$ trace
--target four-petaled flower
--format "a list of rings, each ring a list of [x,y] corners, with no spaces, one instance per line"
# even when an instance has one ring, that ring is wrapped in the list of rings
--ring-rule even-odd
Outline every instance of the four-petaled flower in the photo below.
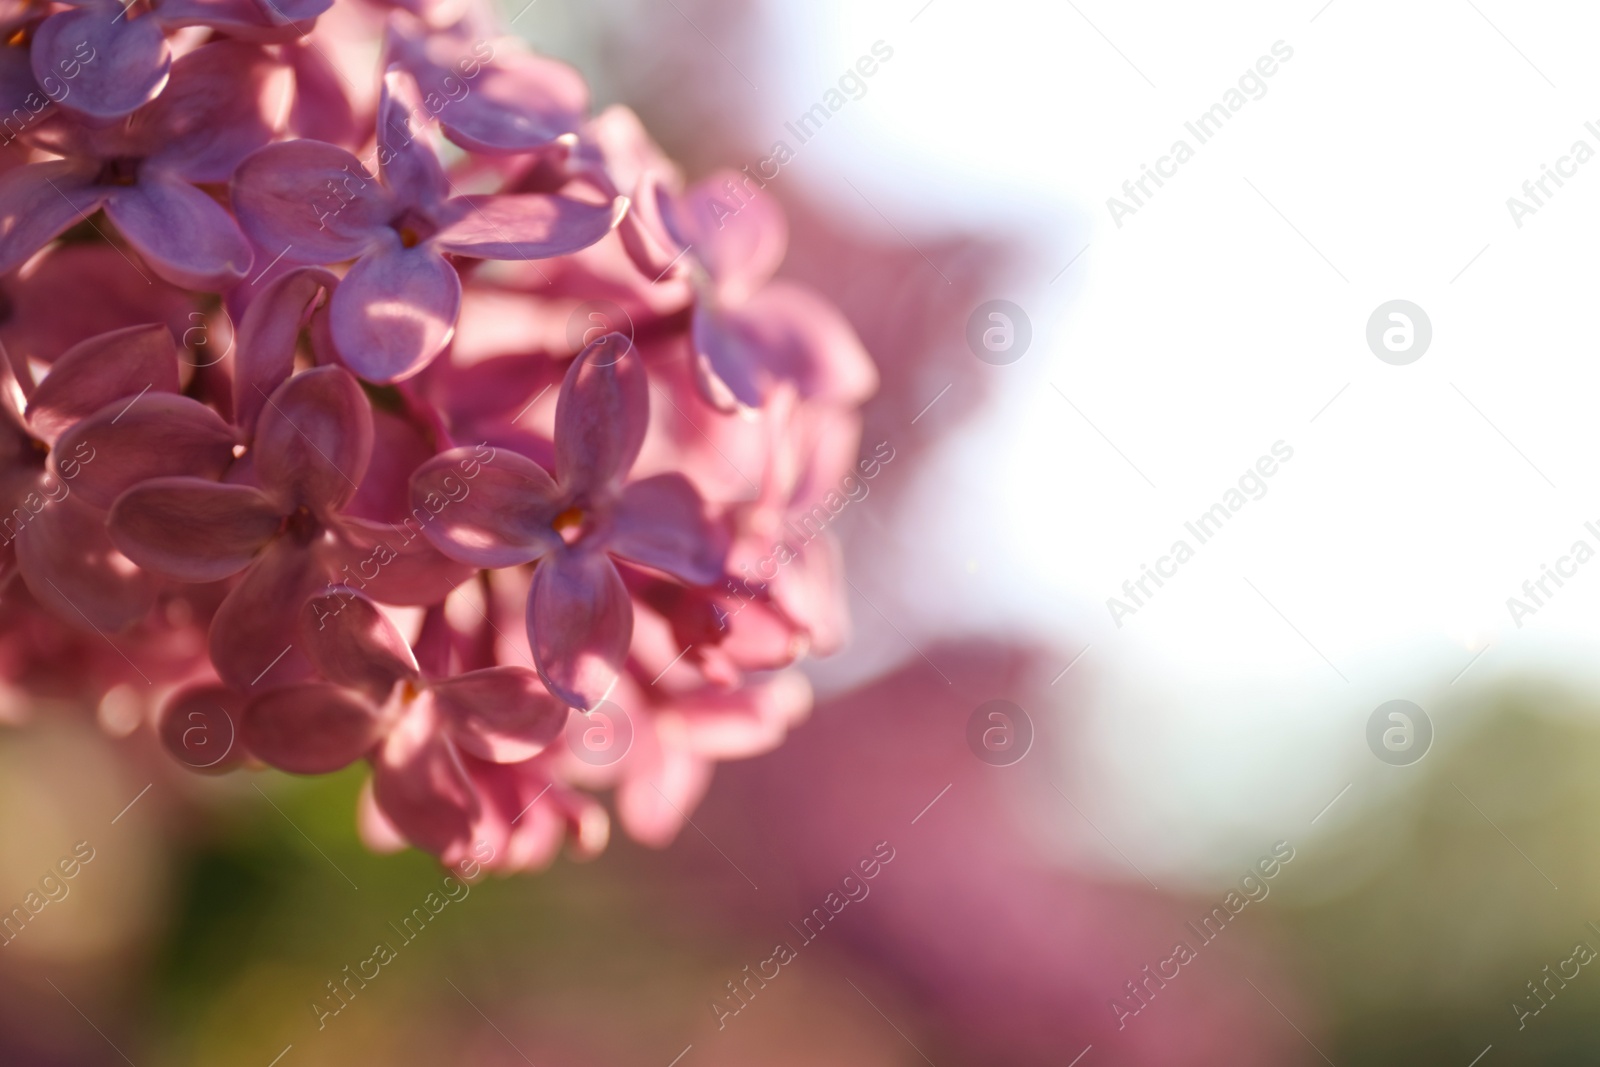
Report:
[[[649,417],[648,385],[642,360],[624,336],[612,333],[591,344],[572,363],[562,384],[555,416],[555,478],[529,458],[504,451],[470,494],[423,531],[444,554],[474,566],[496,568],[538,561],[527,603],[528,638],[541,676],[552,692],[580,710],[592,708],[608,695],[627,656],[633,628],[633,606],[613,557],[671,575],[689,584],[708,585],[721,575],[724,538],[721,529],[707,518],[699,493],[682,474],[668,473],[630,482],[626,479],[643,444]],[[451,450],[422,465],[412,477],[413,500],[420,503],[441,495],[464,450]]]
[[[359,383],[341,367],[322,367],[293,376],[273,393],[261,413],[250,454],[256,485],[183,477],[154,478],[132,487],[116,500],[108,520],[112,539],[127,557],[150,571],[186,582],[212,582],[245,572],[217,610],[210,629],[210,655],[222,680],[242,693],[254,689],[268,671],[276,671],[268,686],[305,674],[304,658],[289,657],[302,604],[364,561],[376,561],[375,572],[363,587],[387,602],[426,605],[441,599],[466,573],[440,556],[423,540],[394,527],[344,514],[372,460],[373,417]]]
[[[246,750],[268,764],[292,773],[319,774],[334,771],[364,756],[372,760],[374,798],[384,817],[410,841],[439,855],[447,864],[470,844],[482,804],[463,757],[494,764],[515,764],[531,759],[560,735],[570,709],[547,692],[534,672],[522,666],[496,666],[443,677],[427,677],[403,636],[370,600],[350,588],[337,587],[306,602],[300,618],[302,642],[325,680],[278,688],[252,699],[243,710],[240,734]],[[446,620],[437,608],[426,619],[418,651],[436,651]]]
[[[412,88],[405,75],[396,69],[385,76],[377,131],[376,176],[346,149],[309,139],[264,146],[240,165],[233,179],[233,203],[245,230],[263,250],[281,249],[283,262],[320,265],[355,260],[330,304],[332,338],[342,361],[364,379],[382,384],[407,378],[425,367],[450,340],[461,307],[461,280],[446,253],[477,259],[533,260],[569,254],[592,245],[612,230],[628,204],[624,198],[599,203],[550,194],[452,195],[451,184],[425,137],[410,128]]]
[[[253,250],[231,215],[196,185],[228,181],[239,161],[272,138],[279,98],[286,89],[287,71],[256,45],[225,41],[199,47],[173,63],[171,81],[160,95],[114,126],[94,129],[56,111],[27,133],[28,139],[63,158],[26,164],[0,175],[0,273],[15,270],[46,244],[102,207],[122,235],[163,279],[188,288],[219,292],[243,280],[253,261]]]

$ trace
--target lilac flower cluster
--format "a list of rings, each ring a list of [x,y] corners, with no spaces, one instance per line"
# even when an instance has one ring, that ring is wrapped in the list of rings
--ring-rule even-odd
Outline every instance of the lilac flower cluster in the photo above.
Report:
[[[856,465],[861,404],[877,386],[874,366],[842,315],[811,290],[774,277],[788,245],[783,213],[763,191],[720,172],[690,186],[628,109],[592,114],[582,78],[510,37],[476,0],[75,0],[1,8],[0,124],[16,137],[0,150],[0,644],[0,713],[60,700],[142,707],[174,757],[208,772],[262,764],[305,775],[370,763],[360,825],[373,847],[418,846],[453,864],[486,842],[500,870],[541,867],[567,841],[580,856],[603,848],[611,818],[594,793],[614,786],[617,818],[641,842],[667,843],[706,789],[713,763],[770,749],[811,706],[796,660],[837,647],[846,628],[837,545],[831,530],[792,551],[768,582],[747,572]],[[613,762],[579,759],[562,738],[603,703],[630,721],[632,745]]]

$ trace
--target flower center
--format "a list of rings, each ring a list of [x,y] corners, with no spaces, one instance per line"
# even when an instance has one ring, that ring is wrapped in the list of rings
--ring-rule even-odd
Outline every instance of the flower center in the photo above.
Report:
[[[321,532],[321,523],[306,505],[302,505],[284,518],[283,532],[300,545],[307,545]]]
[[[139,170],[142,160],[135,157],[119,157],[104,162],[96,177],[96,184],[104,186],[131,186],[137,183]]]
[[[414,248],[432,236],[437,229],[430,220],[415,210],[407,209],[389,223],[391,227],[399,236],[402,246],[407,249]]]
[[[586,516],[582,508],[575,505],[564,510],[553,519],[551,525],[553,530],[562,538],[564,543],[570,546],[576,542],[581,535]]]

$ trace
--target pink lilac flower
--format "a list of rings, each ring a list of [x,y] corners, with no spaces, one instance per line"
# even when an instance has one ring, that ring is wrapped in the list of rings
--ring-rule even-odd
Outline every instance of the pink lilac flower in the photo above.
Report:
[[[597,768],[569,755],[564,766],[568,778],[592,786],[615,785],[618,819],[630,837],[654,848],[670,844],[684,825],[686,812],[695,809],[709,787],[715,762],[750,758],[775,748],[811,711],[812,695],[809,683],[799,671],[782,671],[733,690],[703,685],[675,692],[626,672],[609,700],[630,717],[633,739],[624,757],[612,765]]]
[[[464,755],[489,764],[517,764],[531,759],[560,735],[569,709],[545,690],[532,670],[516,666],[496,666],[440,678],[427,678],[405,638],[371,601],[347,587],[307,601],[301,617],[301,633],[308,652],[325,680],[284,687],[253,698],[242,712],[241,739],[249,753],[282,770],[304,774],[328,773],[366,756],[373,763],[373,796],[384,817],[408,840],[450,861],[468,847],[482,808],[478,791],[463,762]],[[441,608],[430,612],[419,644],[426,646],[445,623]]]
[[[127,115],[155,98],[167,83],[173,60],[162,24],[146,12],[127,11],[115,0],[86,0],[51,14],[35,29],[30,50],[31,71],[40,82],[72,72],[72,91],[61,98],[61,106],[79,114],[82,118],[104,124]]]
[[[199,773],[253,768],[319,775],[363,759],[374,768],[356,813],[363,838],[378,851],[415,845],[447,861],[488,850],[494,870],[538,870],[562,849],[582,860],[606,846],[612,820],[596,792],[611,789],[622,829],[645,844],[666,845],[707,790],[714,763],[767,751],[807,714],[811,693],[795,662],[842,639],[843,609],[832,530],[771,558],[855,459],[860,405],[876,377],[851,328],[814,294],[774,278],[787,238],[776,201],[716,177],[689,188],[631,111],[616,107],[591,120],[589,89],[574,70],[515,41],[477,0],[133,0],[66,0],[46,7],[0,0],[0,588],[0,721],[54,701],[86,704],[116,737],[147,721],[172,757]],[[636,722],[631,749],[602,767],[579,758],[562,725],[610,697]]]
[[[120,0],[70,0],[70,4],[38,24],[28,55],[33,75],[47,92],[60,85],[59,94],[51,93],[61,107],[96,125],[110,125],[160,95],[173,66],[173,51],[166,35],[188,26],[203,26],[249,42],[282,42],[305,33],[334,0],[153,0],[123,4]]]
[[[484,864],[489,869],[505,872],[541,870],[553,860],[564,843],[572,859],[587,860],[601,853],[609,840],[610,820],[604,807],[590,795],[561,780],[558,766],[545,757],[560,746],[556,743],[538,757],[515,764],[493,763],[461,751],[459,759],[478,800],[477,816],[471,823],[470,839],[477,855],[490,857]],[[413,843],[388,817],[375,797],[372,781],[362,791],[358,814],[361,837],[374,852],[393,852]]]
[[[554,478],[533,460],[505,451],[472,492],[424,531],[445,555],[479,567],[507,567],[538,560],[527,604],[527,633],[540,674],[551,691],[578,709],[592,708],[608,695],[627,654],[632,632],[632,605],[613,557],[666,573],[691,584],[709,584],[721,573],[721,533],[707,518],[699,493],[679,474],[665,474],[630,482],[627,476],[642,446],[650,414],[646,368],[627,339],[614,333],[595,342],[573,361],[563,382],[556,412]],[[462,457],[460,449],[446,452],[420,467],[413,477],[413,499],[420,503],[445,491],[444,483]]]
[[[255,428],[272,392],[278,388],[292,375],[302,331],[309,332],[312,349],[322,363],[331,362],[331,341],[327,340],[327,307],[339,278],[320,267],[305,267],[288,271],[266,284],[245,309],[238,323],[232,387],[232,417],[240,427]]]
[[[250,454],[259,486],[189,477],[155,478],[134,486],[116,500],[109,518],[110,534],[120,550],[141,567],[182,582],[210,582],[244,574],[217,612],[210,629],[210,656],[223,682],[244,693],[254,688],[270,668],[279,671],[268,685],[290,680],[305,669],[297,658],[278,664],[293,647],[298,616],[304,602],[351,568],[372,563],[372,576],[361,575],[376,596],[394,603],[433,604],[461,579],[465,572],[437,555],[421,538],[409,539],[395,528],[344,514],[369,466],[373,442],[372,415],[357,381],[340,367],[321,367],[298,374],[276,389],[262,410]]]
[[[20,573],[33,597],[69,624],[118,631],[143,615],[153,601],[156,584],[118,551],[105,530],[104,511],[120,491],[147,478],[169,474],[218,476],[232,459],[233,430],[206,406],[178,394],[179,368],[173,337],[163,324],[126,328],[86,340],[57,358],[41,382],[26,389],[7,372],[3,378],[11,388],[0,390],[0,472],[0,574]]]
[[[624,244],[642,272],[655,280],[685,278],[693,287],[692,341],[697,385],[707,401],[722,410],[760,407],[776,384],[789,382],[807,399],[815,398],[853,407],[871,395],[877,384],[876,371],[852,328],[833,307],[807,287],[772,279],[788,249],[788,226],[781,208],[759,178],[731,170],[718,171],[680,193],[681,177],[630,111],[614,107],[595,120],[591,135],[613,183],[636,203],[622,230]]]
[[[391,19],[386,45],[390,61],[414,79],[426,105],[437,114],[443,134],[454,143],[473,152],[500,154],[531,152],[563,138],[575,140],[589,106],[589,92],[580,75],[570,66],[529,51],[513,38],[497,38],[491,42],[459,28],[430,34],[400,15]]]
[[[243,280],[252,262],[252,249],[229,213],[195,185],[228,180],[239,160],[271,138],[285,71],[257,46],[223,40],[197,49],[174,62],[171,82],[162,94],[113,127],[91,128],[56,112],[28,133],[29,140],[62,158],[31,163],[0,175],[0,273],[15,270],[47,243],[100,208],[157,275],[184,288],[218,291]]]
[[[32,72],[42,87],[65,85],[57,103],[89,123],[103,126],[127,116],[162,93],[174,64],[167,34],[191,25],[215,29],[239,40],[265,42],[291,39],[304,33],[333,0],[130,0],[71,0],[70,5],[44,19],[34,31],[29,56]]]
[[[692,333],[702,394],[717,407],[759,406],[778,382],[793,383],[804,398],[816,397],[854,406],[876,389],[876,372],[854,332],[836,310],[805,286],[771,280],[788,246],[787,224],[775,200],[736,172],[726,170],[707,177],[678,198],[661,191],[661,218],[671,239],[682,250],[697,291]]]
[[[281,248],[284,262],[329,263],[355,260],[330,304],[332,337],[344,363],[369,382],[393,382],[417,373],[449,342],[459,312],[462,282],[446,254],[485,259],[540,259],[572,253],[599,240],[614,227],[627,202],[594,203],[555,195],[456,195],[426,138],[411,128],[414,92],[397,70],[386,75],[378,125],[376,177],[353,155],[337,146],[305,139],[266,146],[241,164],[233,180],[233,199],[241,224],[262,249]]]
[[[0,279],[0,337],[18,375],[26,376],[28,361],[47,364],[81,341],[116,329],[155,322],[165,323],[184,348],[202,338],[193,328],[205,318],[199,296],[162,280],[143,278],[130,267],[125,252],[105,244],[76,243],[61,246],[48,255],[34,258],[21,272]],[[95,294],[92,302],[81,299],[84,291]],[[190,362],[204,362],[191,355]]]

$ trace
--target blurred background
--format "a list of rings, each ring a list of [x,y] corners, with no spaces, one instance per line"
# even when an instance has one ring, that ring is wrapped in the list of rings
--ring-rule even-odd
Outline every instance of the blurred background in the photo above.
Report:
[[[0,957],[0,1064],[111,1064],[1001,1065],[1580,1064],[1595,1058],[1599,940],[1600,580],[1580,566],[1534,601],[1526,591],[1600,523],[1589,416],[1600,390],[1589,319],[1600,180],[1580,166],[1527,214],[1507,205],[1582,140],[1600,149],[1600,85],[1583,49],[1600,27],[1589,7],[1462,0],[1116,5],[1100,0],[534,0],[515,25],[537,47],[582,69],[599,105],[628,103],[691,175],[760,161],[863,55],[891,54],[768,186],[789,212],[793,241],[783,270],[841,305],[882,369],[863,440],[896,450],[869,497],[842,514],[856,632],[845,653],[810,666],[820,699],[811,720],[770,756],[722,766],[690,829],[660,852],[617,838],[598,861],[472,885],[330,1018],[314,1006],[441,883],[429,857],[369,855],[350,818],[362,774],[191,776],[116,715],[41,714],[0,736],[0,908],[22,900],[83,840],[93,857]],[[868,891],[809,940],[797,928],[867,857],[883,859]],[[1403,362],[1368,338],[1396,300],[1417,332]],[[1015,338],[1000,359],[968,339],[999,299]],[[995,699],[1020,741],[1001,759],[981,743]],[[1220,501],[1231,517],[1202,541],[1189,527]],[[779,944],[795,950],[774,979],[753,981]]]

